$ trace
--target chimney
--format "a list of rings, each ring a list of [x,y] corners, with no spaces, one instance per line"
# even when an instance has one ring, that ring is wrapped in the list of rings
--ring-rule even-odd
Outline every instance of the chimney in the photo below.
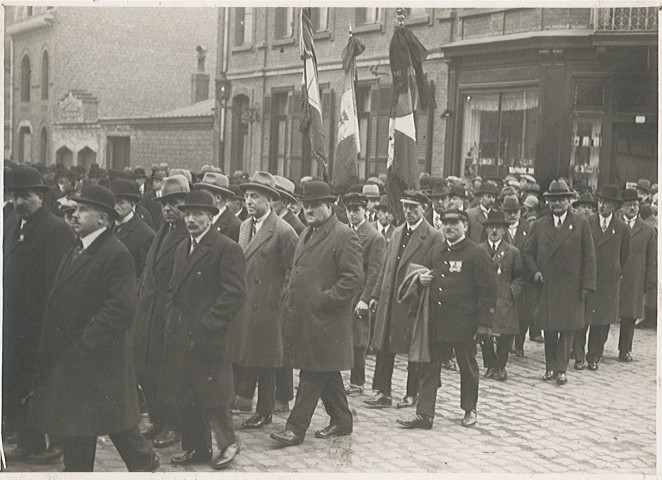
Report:
[[[191,75],[191,102],[192,104],[209,99],[210,74],[205,73],[205,60],[207,49],[200,45],[196,47],[197,55],[197,72]]]

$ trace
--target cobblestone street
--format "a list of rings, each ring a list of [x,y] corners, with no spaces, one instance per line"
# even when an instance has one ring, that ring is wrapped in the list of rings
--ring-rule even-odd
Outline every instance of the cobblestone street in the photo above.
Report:
[[[314,431],[326,426],[328,419],[320,402],[303,446],[280,448],[268,436],[284,427],[286,415],[275,416],[273,424],[258,431],[241,431],[240,424],[247,414],[234,416],[242,450],[229,471],[238,472],[355,472],[528,473],[655,474],[656,462],[655,414],[656,400],[656,336],[653,330],[636,330],[632,364],[620,363],[617,357],[618,326],[613,326],[599,370],[576,372],[570,366],[567,385],[561,387],[541,380],[544,369],[543,344],[525,343],[525,358],[510,357],[508,367],[509,379],[505,382],[481,379],[477,426],[465,429],[459,424],[463,413],[459,407],[459,373],[442,371],[443,387],[438,391],[437,416],[431,431],[402,429],[394,422],[399,416],[413,413],[413,409],[399,410],[395,408],[372,410],[365,408],[363,402],[371,393],[369,389],[361,395],[350,398],[350,406],[355,416],[354,434],[329,441],[314,439]],[[98,444],[95,472],[125,471],[125,467],[108,438],[100,438]],[[169,464],[170,458],[180,452],[179,446],[158,450],[161,460],[160,472],[213,471],[206,464],[191,468],[176,468]],[[406,377],[406,360],[398,356],[394,376],[394,403],[404,392]],[[36,471],[62,471],[62,465],[39,466],[18,463],[7,466],[9,472]],[[368,357],[368,382],[372,379],[375,357]],[[478,359],[482,375],[484,371],[479,351]]]

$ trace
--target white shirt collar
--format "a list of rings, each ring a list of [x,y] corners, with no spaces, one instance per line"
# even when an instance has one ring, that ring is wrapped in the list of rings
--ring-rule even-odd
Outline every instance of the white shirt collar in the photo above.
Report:
[[[271,209],[267,209],[269,210],[261,217],[256,219],[254,219],[256,232],[260,229],[262,225],[265,220],[269,215],[271,213]]]
[[[560,218],[561,224],[563,224],[564,223],[567,216],[567,210],[559,217],[555,216],[557,215],[552,215],[553,217],[555,227],[556,226],[558,221],[557,219]]]
[[[194,238],[197,244],[199,244],[204,236],[209,232],[211,228],[211,224],[210,224],[207,229],[206,229],[199,235],[195,237],[190,237],[193,238]]]
[[[366,221],[365,217],[364,219],[360,224],[355,226],[351,226],[352,229],[356,231],[366,222]],[[377,223],[379,223],[378,221]]]
[[[479,205],[480,208],[486,216],[488,215],[491,210],[492,209],[488,209],[481,205]]]
[[[507,227],[511,230],[516,230],[518,228],[519,224],[519,220],[514,223],[508,226],[510,227]]]
[[[417,223],[412,226],[407,223],[406,224],[406,228],[412,231],[417,229],[420,226],[424,219],[422,216]]]
[[[120,226],[130,221],[134,216],[134,212],[132,210],[128,215],[121,220],[116,220],[116,225]]]
[[[606,220],[606,224],[608,227],[611,222],[613,214],[611,214],[607,217],[604,217],[599,214],[600,225],[603,225]]]
[[[83,250],[86,250],[106,229],[106,227],[102,227],[89,234],[84,237],[80,238],[81,242],[83,246]]]
[[[212,221],[212,225],[216,223],[217,221],[227,208],[227,205],[224,205],[221,209],[220,207],[218,214],[213,217]]]
[[[501,240],[500,241],[495,243],[489,240],[488,241],[488,242],[490,245],[495,251],[498,250],[499,246],[500,246]]]
[[[448,245],[452,247],[453,246],[459,243],[463,240],[464,240],[466,236],[464,235],[462,235],[459,239],[454,242],[451,243],[451,242],[447,240]]]

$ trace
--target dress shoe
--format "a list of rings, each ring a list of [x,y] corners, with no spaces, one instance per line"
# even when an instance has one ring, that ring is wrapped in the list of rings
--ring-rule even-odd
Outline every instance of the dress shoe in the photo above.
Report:
[[[392,400],[390,395],[386,395],[380,392],[376,392],[378,393],[371,399],[364,400],[364,403],[370,408],[386,408],[392,406]]]
[[[158,469],[160,465],[160,461],[158,457],[159,456],[154,455],[151,460],[149,464],[143,467],[140,467],[134,470],[131,471],[133,472],[154,472]]]
[[[396,420],[397,423],[404,426],[408,428],[417,428],[424,429],[428,430],[432,428],[433,424],[433,419],[427,416],[416,414],[411,417],[407,418],[400,418]]]
[[[265,415],[260,413],[256,413],[242,423],[242,427],[245,429],[256,429],[272,423],[272,414]]]
[[[585,365],[584,361],[580,360],[575,360],[574,367],[575,370],[583,370],[585,369]]]
[[[544,343],[544,340],[542,336],[536,336],[532,338],[529,339],[532,341],[538,343]]]
[[[506,381],[508,377],[507,378],[507,373],[505,368],[500,368],[495,372],[495,376],[494,378],[499,381]]]
[[[252,411],[252,399],[245,398],[238,395],[236,395],[232,407],[232,411],[236,413],[248,413]]]
[[[33,450],[28,450],[20,446],[18,446],[13,449],[5,454],[6,461],[10,462],[25,461],[35,453],[42,453],[40,452],[36,452]]]
[[[146,430],[145,431],[141,431],[141,433],[145,439],[150,440],[154,438],[160,434],[164,431],[164,427],[162,425],[158,425],[154,424]]]
[[[213,469],[219,470],[227,468],[234,459],[239,452],[240,448],[239,443],[235,442],[226,447],[222,450],[217,458],[213,461],[211,465]]]
[[[477,414],[476,410],[472,410],[470,411],[466,411],[464,417],[461,422],[462,426],[467,427],[475,425],[477,420]]]
[[[596,362],[588,362],[588,369],[591,371],[597,371],[598,369],[598,363]]]
[[[556,373],[552,371],[546,371],[542,378],[543,381],[548,381],[552,380],[556,378]]]
[[[628,352],[619,352],[619,361],[624,362],[632,362],[633,360],[631,354]]]
[[[567,382],[568,381],[565,373],[564,372],[560,372],[557,374],[556,381],[557,385],[565,385]]]
[[[520,348],[515,350],[515,355],[518,357],[522,357],[524,356],[524,352],[523,348]]]
[[[396,408],[405,408],[414,406],[417,404],[418,396],[414,396],[406,395],[397,403]]]
[[[352,432],[352,428],[342,427],[338,425],[333,424],[328,426],[323,429],[316,432],[315,434],[315,438],[326,439],[339,436],[350,435]]]
[[[493,379],[495,374],[495,369],[493,368],[488,368],[485,373],[484,376],[484,378],[491,379]]]
[[[304,439],[303,436],[298,435],[290,430],[286,429],[277,433],[272,433],[269,437],[286,446],[294,446],[302,444]]]
[[[153,446],[156,448],[164,448],[173,445],[181,440],[181,436],[179,432],[176,432],[172,430],[165,430],[160,434],[155,437],[153,441]]]
[[[346,395],[350,395],[361,394],[363,391],[363,386],[348,384],[349,385],[345,386],[345,391]]]
[[[180,465],[184,466],[186,465],[201,464],[206,463],[210,461],[212,457],[212,453],[210,449],[208,450],[194,450],[185,452],[182,456],[174,457],[171,460],[171,464],[176,465]]]
[[[452,359],[450,359],[443,362],[442,363],[442,368],[446,370],[451,370],[453,371],[457,370],[457,366],[454,360]]]
[[[63,456],[63,448],[58,445],[51,445],[49,448],[41,452],[32,455],[27,457],[26,461],[31,464],[38,465],[54,464],[60,462]]]

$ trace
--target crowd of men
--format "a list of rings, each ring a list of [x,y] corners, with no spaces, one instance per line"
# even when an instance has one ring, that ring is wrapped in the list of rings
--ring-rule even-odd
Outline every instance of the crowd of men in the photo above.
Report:
[[[320,398],[331,420],[314,436],[324,439],[351,434],[354,427],[347,395],[362,395],[366,386],[365,356],[375,353],[376,363],[367,409],[392,407],[391,389],[395,355],[408,355],[406,393],[395,406],[415,411],[396,420],[403,427],[431,429],[442,369],[460,369],[462,426],[476,425],[480,371],[476,357],[479,344],[487,380],[507,381],[508,354],[524,357],[525,338],[544,343],[546,367],[541,379],[564,386],[571,357],[576,370],[598,370],[611,324],[620,322],[619,361],[631,362],[635,324],[656,325],[657,186],[644,179],[633,185],[603,185],[595,196],[586,184],[554,179],[544,191],[530,174],[496,179],[421,176],[419,190],[404,191],[395,210],[387,199],[384,178],[376,177],[338,192],[328,183],[308,176],[298,183],[267,172],[225,174],[207,164],[200,172],[154,164],[149,175],[140,167],[132,171],[16,165],[4,165],[3,444],[17,443],[6,455],[8,462],[57,463],[63,458],[65,471],[93,471],[97,435],[109,435],[129,471],[156,471],[160,462],[154,449],[181,443],[182,454],[169,459],[175,466],[208,463],[215,469],[227,468],[240,451],[232,421],[232,411],[252,412],[241,428],[255,430],[272,423],[274,413],[290,413],[282,430],[270,436],[278,445],[302,444]],[[139,430],[141,412],[149,413],[150,429]],[[294,369],[300,370],[295,397]],[[213,456],[212,434],[219,452]]]

